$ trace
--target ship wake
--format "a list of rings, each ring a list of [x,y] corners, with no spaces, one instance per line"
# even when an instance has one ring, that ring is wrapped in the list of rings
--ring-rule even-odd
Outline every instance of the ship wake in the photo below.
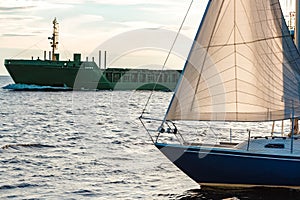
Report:
[[[29,84],[10,84],[3,87],[1,88],[5,89],[19,91],[69,91],[73,89],[71,88],[66,86],[62,87],[44,86],[35,85]]]

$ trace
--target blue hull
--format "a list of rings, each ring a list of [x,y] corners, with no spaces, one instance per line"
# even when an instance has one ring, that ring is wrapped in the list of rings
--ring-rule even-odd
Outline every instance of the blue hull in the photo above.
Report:
[[[300,187],[300,157],[292,155],[276,155],[253,153],[245,151],[231,149],[221,148],[194,147],[166,144],[155,143],[156,147],[180,169],[195,181],[201,185],[244,186],[261,186],[284,187]]]

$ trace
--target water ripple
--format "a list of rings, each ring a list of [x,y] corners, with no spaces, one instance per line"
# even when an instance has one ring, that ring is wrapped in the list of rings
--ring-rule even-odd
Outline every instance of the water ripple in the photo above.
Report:
[[[31,148],[53,148],[57,147],[53,145],[37,144],[7,144],[3,146],[0,148],[5,149],[10,149],[8,148],[16,149],[16,150],[20,148],[20,147]]]
[[[195,183],[172,164],[154,147],[137,119],[140,115],[150,93],[145,91],[111,91],[83,92],[57,91],[53,92],[11,91],[0,89],[1,116],[0,133],[0,199],[105,199],[154,199],[158,200],[173,199],[215,199],[226,198],[263,199],[259,196],[252,196],[259,193],[265,193],[264,190],[230,191],[199,190],[199,185]],[[160,119],[164,114],[173,93],[159,92],[154,92],[153,97],[145,114]],[[299,192],[286,190],[271,191],[283,199],[299,199]],[[7,85],[13,81],[8,77],[0,79],[0,85]],[[271,192],[265,194],[272,196]],[[156,130],[156,126],[151,127]]]
[[[19,183],[21,184],[11,185],[4,185],[0,186],[0,190],[5,190],[9,189],[22,188],[34,187],[38,187],[40,186],[36,184],[24,183]]]

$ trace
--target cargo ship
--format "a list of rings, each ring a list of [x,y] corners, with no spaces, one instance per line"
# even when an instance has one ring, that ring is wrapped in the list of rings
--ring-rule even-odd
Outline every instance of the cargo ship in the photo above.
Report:
[[[27,60],[21,59],[5,59],[4,64],[15,84],[22,84],[38,86],[50,86],[56,88],[63,88],[75,90],[153,90],[174,91],[180,76],[181,70],[159,70],[143,69],[121,68],[106,68],[102,69],[94,62],[94,58],[92,61],[81,61],[81,54],[75,53],[73,56],[73,60],[59,60],[59,54],[55,52],[58,46],[58,23],[55,17],[53,21],[53,32],[52,36],[48,38],[51,42],[52,51],[49,52],[49,59],[46,58],[46,50],[44,53],[44,59],[39,58],[34,60],[33,57]],[[106,51],[105,53],[105,61],[106,59]]]

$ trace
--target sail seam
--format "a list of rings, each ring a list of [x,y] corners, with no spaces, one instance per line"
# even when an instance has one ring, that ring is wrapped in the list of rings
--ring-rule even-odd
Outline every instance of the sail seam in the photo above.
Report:
[[[266,41],[270,40],[283,38],[290,37],[292,36],[289,35],[282,35],[284,36],[272,37],[261,39],[255,40],[247,42],[240,42],[229,44],[216,45],[206,46],[200,47],[202,48],[217,47],[223,47],[230,46],[239,45],[243,45],[252,44],[257,42]]]
[[[212,41],[212,39],[214,35],[215,31],[217,27],[217,23],[219,19],[224,3],[224,2],[223,0],[219,9],[217,17],[215,22],[214,25],[211,36],[210,37],[207,49],[205,53],[205,54],[201,68],[197,82],[196,87],[194,91],[193,100],[192,99],[190,110],[192,110],[195,100],[195,98],[199,85],[200,81],[202,77],[203,67],[204,69],[204,64],[205,64],[208,53],[208,51],[210,47],[210,45]]]
[[[261,88],[261,87],[256,86],[256,85],[245,81],[241,79],[239,79],[237,80],[243,83],[248,84],[248,85],[253,87],[257,89],[258,92],[259,90],[262,94],[266,95],[268,94],[264,92]],[[209,87],[215,88],[224,84],[232,82],[234,80],[227,80],[229,81],[224,81],[224,82],[212,85]],[[276,91],[282,91],[284,90],[277,87],[275,87]],[[278,94],[280,93],[276,93],[274,92],[276,95],[281,97],[282,96]],[[208,95],[210,96],[205,96],[208,97],[214,97],[214,95]],[[222,94],[224,93],[216,93],[217,95]],[[204,90],[200,90],[202,91],[198,91],[201,92],[206,91]],[[294,92],[294,96],[295,95],[298,93]],[[263,82],[259,82],[262,84],[263,84]],[[230,90],[227,91],[230,92]],[[252,95],[255,96],[257,95]],[[239,91],[238,89],[237,91]]]
[[[266,38],[265,43],[266,41],[267,45],[272,52],[275,56],[276,60],[280,61],[280,60],[277,55],[277,54],[274,50],[274,45],[276,45],[281,54],[282,52],[283,57],[287,59],[287,63],[291,63],[296,59],[293,57],[292,61],[290,57],[287,57],[286,53],[283,51],[278,43],[278,40],[275,40],[281,38],[281,40],[288,41],[284,39],[289,39],[290,37],[290,35],[281,35],[283,36],[274,37],[274,42],[272,48],[268,42],[269,40],[273,38]],[[268,59],[273,66],[276,66],[273,59],[269,57],[267,52],[264,49],[261,44],[259,45],[264,52],[264,54]],[[264,58],[257,52],[252,50],[252,49],[247,43],[246,45],[251,51],[259,57],[260,57],[262,62],[268,66]],[[295,83],[295,79],[291,79],[291,77],[285,74],[283,74],[283,79],[281,77],[280,80],[286,79],[287,79]],[[278,21],[282,21],[282,12],[279,18],[277,14],[276,17],[272,22],[275,23],[276,23],[276,21],[278,26]],[[284,90],[288,90],[290,95],[291,94],[296,95],[297,93],[296,91],[292,91],[286,86],[284,86]],[[267,28],[273,32],[275,31],[276,33],[276,29],[274,30],[270,27],[268,26],[270,25],[269,22]],[[288,68],[287,64],[283,63],[282,62],[283,67]],[[278,81],[279,80],[275,80],[274,77],[271,77],[274,82]],[[284,27],[283,26],[279,28],[281,28],[281,31]],[[269,21],[267,20],[259,20],[262,21]],[[248,20],[249,20],[249,16],[247,15]],[[276,4],[272,4],[273,7]],[[298,57],[299,57],[298,51],[297,53]],[[271,70],[269,66],[268,68],[270,70]],[[265,7],[264,10],[267,10]],[[284,101],[283,98],[282,101]]]
[[[219,19],[220,18],[221,19],[220,22],[214,31],[214,33],[218,32],[220,27],[221,27],[222,22],[221,24],[221,22],[224,18],[226,13],[230,6],[230,3],[227,3],[229,4],[225,7],[223,15],[218,18]],[[227,43],[230,39],[230,38],[234,31],[234,27],[233,27],[227,39]]]
[[[278,0],[215,0],[212,4],[206,19],[203,23],[204,25],[196,39],[199,44],[192,47],[191,56],[186,67],[185,76],[180,85],[181,88],[177,94],[178,99],[171,109],[168,119],[177,120],[190,120],[243,121],[266,121],[289,118],[292,100],[296,103],[296,115],[300,116],[299,96],[300,92],[299,86],[300,78],[300,56],[292,40],[285,22]]]
[[[253,54],[260,58],[261,60],[265,65],[269,71],[272,71],[268,64],[267,64],[265,60],[260,53],[259,53],[255,50],[254,50],[248,45],[251,44],[256,43],[255,39],[252,43],[245,43],[245,44]],[[260,39],[262,40],[256,42],[259,42],[264,41],[267,43],[268,40],[272,40],[273,39],[276,41],[275,38],[281,38],[284,36],[272,37],[266,38],[264,34],[265,39]],[[251,20],[250,15],[249,17],[248,12],[245,12],[246,15],[249,23],[249,26],[251,26],[250,22]],[[268,57],[269,58],[268,60],[274,65],[272,66],[276,66],[272,60]],[[258,68],[267,73],[268,71],[263,68]],[[245,5],[241,2],[242,5],[244,10],[246,11]],[[256,5],[255,3],[257,12],[258,11],[260,10],[257,6],[257,2]],[[253,32],[252,28],[251,30],[252,34],[257,35],[257,33]],[[264,52],[263,56],[264,55],[267,55],[267,51],[266,53],[265,50],[263,50]],[[262,48],[260,49],[265,49],[261,46],[263,45],[259,44],[259,48],[260,47]],[[259,21],[261,22],[263,21],[267,21],[269,20],[264,20],[260,19]],[[272,50],[272,53],[276,54],[273,50],[273,48],[269,48]],[[264,10],[270,10],[264,7],[263,11]],[[280,48],[277,43],[276,43],[278,48],[280,49]],[[265,76],[264,78],[263,76],[263,80],[266,80]],[[277,78],[278,78],[281,80],[280,77],[278,77],[276,74]],[[277,56],[276,55],[277,60],[279,60]],[[268,28],[270,29],[269,25]],[[278,19],[276,20],[277,22],[278,20]],[[287,36],[290,37],[290,35]],[[263,28],[262,26],[260,27]],[[243,38],[242,35],[241,37]],[[275,21],[275,19],[273,20]],[[263,30],[265,29],[261,29]]]
[[[235,94],[236,100],[235,98],[236,109],[235,107],[236,114],[235,118],[238,119],[238,91],[237,86],[238,88],[237,69],[237,57],[236,53],[237,55],[236,34],[237,31],[236,30],[237,26],[236,21],[236,0],[234,0],[234,28],[233,26],[234,30],[234,59],[235,75]]]

